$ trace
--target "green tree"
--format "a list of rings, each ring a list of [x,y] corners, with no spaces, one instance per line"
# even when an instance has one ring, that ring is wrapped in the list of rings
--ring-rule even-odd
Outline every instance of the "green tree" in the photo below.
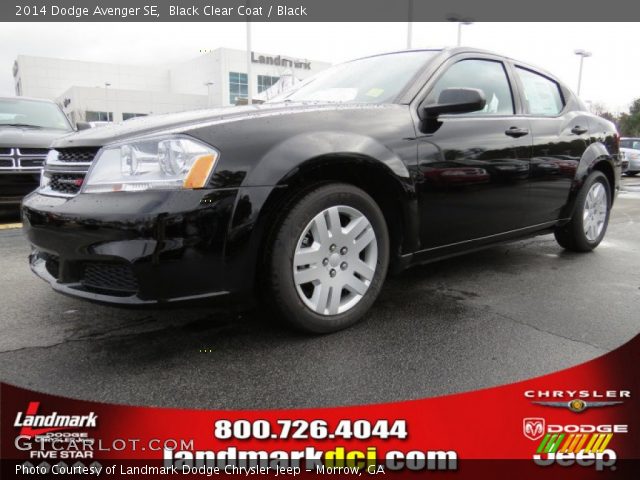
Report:
[[[628,113],[622,113],[618,120],[618,126],[621,136],[628,137],[640,137],[640,98],[633,100]]]
[[[596,102],[592,104],[591,103],[590,108],[591,112],[598,116],[606,119],[612,122],[617,126],[618,122],[618,118],[608,110],[604,103]]]

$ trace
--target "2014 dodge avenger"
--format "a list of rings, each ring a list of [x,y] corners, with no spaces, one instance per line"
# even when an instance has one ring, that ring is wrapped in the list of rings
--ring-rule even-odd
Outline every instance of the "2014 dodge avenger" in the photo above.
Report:
[[[582,102],[553,75],[515,60],[479,50],[457,49],[410,51],[368,57],[333,67],[303,83],[299,88],[266,104],[156,116],[70,135],[55,142],[46,162],[40,188],[23,202],[24,229],[34,249],[29,259],[34,272],[60,292],[90,300],[123,304],[152,304],[244,294],[258,295],[294,325],[309,332],[330,332],[347,327],[362,318],[375,301],[388,272],[502,242],[552,231],[562,248],[586,253],[601,243],[619,184],[618,134],[613,124],[589,113]]]

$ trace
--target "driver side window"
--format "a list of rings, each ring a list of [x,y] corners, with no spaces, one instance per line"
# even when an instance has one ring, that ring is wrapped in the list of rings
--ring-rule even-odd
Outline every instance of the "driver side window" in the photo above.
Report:
[[[486,106],[481,110],[463,115],[514,115],[514,105],[510,86],[504,65],[498,61],[473,59],[461,61],[451,66],[437,81],[426,100],[426,104],[437,104],[442,91],[449,88],[471,88],[483,90],[486,98]]]

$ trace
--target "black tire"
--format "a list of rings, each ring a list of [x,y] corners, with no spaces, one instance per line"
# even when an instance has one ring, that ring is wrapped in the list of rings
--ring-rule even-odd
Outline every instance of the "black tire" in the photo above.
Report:
[[[567,250],[578,252],[588,252],[596,248],[603,239],[606,232],[609,220],[611,205],[611,188],[607,178],[601,171],[594,171],[588,176],[577,197],[573,215],[570,221],[563,226],[555,229],[554,234],[558,244]],[[602,183],[605,190],[607,203],[606,214],[602,230],[595,240],[589,240],[584,230],[583,219],[583,215],[586,199],[589,191],[596,182]]]
[[[333,183],[319,186],[305,193],[289,206],[290,210],[285,213],[266,250],[266,262],[265,281],[267,285],[268,301],[278,314],[291,325],[302,331],[319,334],[335,332],[348,327],[361,320],[377,298],[387,274],[389,259],[389,236],[384,216],[377,204],[365,191],[348,184]],[[338,205],[354,208],[365,216],[374,232],[377,245],[377,258],[375,272],[366,291],[358,302],[348,310],[332,315],[324,315],[312,310],[301,299],[294,281],[293,262],[298,242],[304,231],[315,216],[327,209]]]

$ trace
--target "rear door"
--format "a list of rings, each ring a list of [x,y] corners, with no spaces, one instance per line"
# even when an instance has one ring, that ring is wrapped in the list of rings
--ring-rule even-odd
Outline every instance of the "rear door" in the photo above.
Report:
[[[527,212],[528,223],[535,225],[558,220],[563,207],[567,202],[574,177],[580,160],[588,144],[589,133],[587,116],[584,112],[572,111],[567,108],[562,88],[556,80],[523,66],[514,65],[513,71],[521,92],[523,109],[529,120],[533,145],[530,174],[530,191]]]

